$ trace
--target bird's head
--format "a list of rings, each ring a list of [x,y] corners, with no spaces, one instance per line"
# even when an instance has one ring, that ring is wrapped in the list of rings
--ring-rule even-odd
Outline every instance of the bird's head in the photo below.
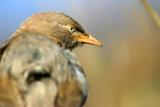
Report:
[[[54,42],[58,43],[60,46],[71,50],[78,46],[82,45],[83,44],[89,44],[98,46],[102,46],[102,43],[89,34],[83,29],[79,23],[70,17],[62,13],[58,13],[48,12],[49,13],[44,13],[36,14],[27,19],[22,25],[19,30],[16,31],[20,32],[24,32],[24,31],[41,34],[42,35],[48,36],[52,38],[53,38]]]

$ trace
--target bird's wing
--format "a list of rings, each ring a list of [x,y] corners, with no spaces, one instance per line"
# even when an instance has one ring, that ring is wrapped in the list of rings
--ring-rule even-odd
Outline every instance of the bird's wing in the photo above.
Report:
[[[9,44],[9,40],[5,42],[0,46],[0,61],[5,50]]]
[[[10,79],[6,78],[1,79],[3,78],[1,78],[0,83],[0,107],[23,107],[22,101],[20,97],[20,94],[18,90],[14,81]]]
[[[7,40],[3,43],[0,45],[0,62],[1,60],[1,59],[3,55],[3,54],[6,49],[10,44],[10,43],[16,39],[17,38],[19,37],[15,34],[14,34],[10,36],[8,40]]]

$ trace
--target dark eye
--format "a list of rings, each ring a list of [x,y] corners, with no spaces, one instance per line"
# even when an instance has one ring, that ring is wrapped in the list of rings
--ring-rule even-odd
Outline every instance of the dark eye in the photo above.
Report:
[[[71,34],[72,33],[76,32],[75,31],[75,30],[72,26],[70,29]]]
[[[27,83],[30,84],[37,81],[40,81],[45,78],[49,78],[50,76],[50,74],[46,72],[42,71],[31,71],[27,78]]]

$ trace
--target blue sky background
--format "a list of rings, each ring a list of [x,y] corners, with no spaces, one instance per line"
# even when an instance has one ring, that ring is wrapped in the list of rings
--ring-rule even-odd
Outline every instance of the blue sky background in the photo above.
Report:
[[[52,11],[57,11],[64,12],[79,21],[85,28],[98,36],[102,35],[106,35],[108,30],[110,31],[116,29],[117,31],[122,30],[122,26],[116,26],[123,22],[132,21],[132,19],[128,17],[128,12],[129,14],[132,10],[138,13],[138,12],[145,15],[143,8],[140,3],[139,0],[91,0],[41,0],[2,0],[0,6],[0,15],[1,13],[0,21],[1,25],[0,26],[0,42],[1,42],[14,32],[17,27],[19,26],[22,21],[33,14],[37,12]],[[150,2],[158,12],[160,12],[159,5],[160,5],[160,1],[158,0],[150,0]],[[126,25],[128,23],[122,23]],[[99,31],[97,31],[97,28],[99,28]]]

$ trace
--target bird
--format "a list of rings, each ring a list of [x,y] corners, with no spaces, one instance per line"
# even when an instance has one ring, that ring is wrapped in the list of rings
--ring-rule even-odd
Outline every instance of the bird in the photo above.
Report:
[[[15,81],[13,79],[9,77],[9,75],[7,76],[2,78],[1,76],[0,81],[0,107],[24,107],[24,104],[22,100],[19,92]],[[0,72],[2,72],[1,70]]]
[[[8,43],[17,36],[21,36],[24,33],[30,32],[36,35],[41,35],[48,36],[57,44],[61,47],[65,49],[73,50],[75,48],[84,44],[89,44],[99,46],[103,46],[102,43],[95,38],[91,35],[87,33],[81,25],[75,20],[69,16],[63,13],[57,12],[40,12],[42,13],[37,13],[26,19],[20,26],[12,35],[9,40],[6,41],[1,47],[0,52],[2,49],[2,53],[4,49],[5,51],[5,47],[7,47]]]
[[[48,36],[27,32],[20,35],[22,36],[17,36],[12,39],[3,53],[1,57],[0,66],[0,107],[81,107],[84,105],[88,95],[88,85],[84,71],[81,65],[76,56],[72,51],[65,49],[61,48]]]

